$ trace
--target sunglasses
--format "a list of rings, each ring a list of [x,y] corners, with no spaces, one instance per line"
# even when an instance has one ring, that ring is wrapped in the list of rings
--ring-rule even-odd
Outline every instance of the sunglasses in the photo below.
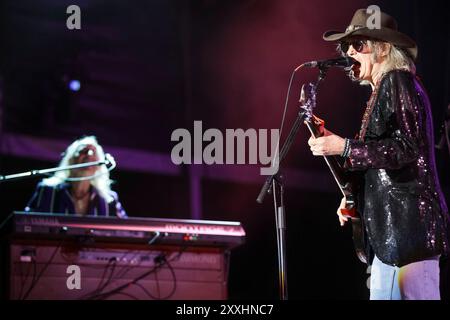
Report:
[[[366,44],[367,43],[366,40],[352,40],[354,41],[342,42],[339,44],[341,53],[346,54],[350,46],[351,45],[357,52],[361,52]]]

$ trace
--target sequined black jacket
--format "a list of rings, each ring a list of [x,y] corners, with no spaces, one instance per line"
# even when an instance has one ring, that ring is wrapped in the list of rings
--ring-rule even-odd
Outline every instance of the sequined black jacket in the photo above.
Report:
[[[367,120],[367,128],[364,135],[350,141],[351,150],[346,164],[350,171],[360,171],[360,176],[359,207],[364,219],[366,234],[372,250],[381,261],[390,265],[400,266],[441,254],[448,251],[448,210],[440,187],[435,164],[433,130],[430,105],[427,95],[420,81],[412,74],[406,71],[394,70],[384,75],[375,94],[373,108]]]

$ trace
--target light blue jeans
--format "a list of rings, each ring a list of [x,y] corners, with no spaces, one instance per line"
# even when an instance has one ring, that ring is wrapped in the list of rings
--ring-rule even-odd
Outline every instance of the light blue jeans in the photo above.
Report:
[[[370,286],[370,300],[440,300],[439,279],[439,256],[433,257],[432,259],[415,262],[404,266],[400,268],[388,265],[383,263],[375,256],[371,269]]]

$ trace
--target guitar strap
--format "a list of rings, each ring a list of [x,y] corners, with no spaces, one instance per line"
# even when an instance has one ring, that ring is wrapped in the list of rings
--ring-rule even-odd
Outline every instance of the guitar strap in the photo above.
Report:
[[[357,138],[361,141],[365,141],[364,140],[369,122],[370,117],[373,111],[378,93],[379,87],[381,80],[381,78],[377,83],[370,97],[365,110],[362,120],[361,128],[359,133]]]

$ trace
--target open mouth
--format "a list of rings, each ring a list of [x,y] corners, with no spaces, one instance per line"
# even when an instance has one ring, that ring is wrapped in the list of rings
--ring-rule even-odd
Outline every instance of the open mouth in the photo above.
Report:
[[[355,60],[354,61],[354,62],[347,70],[352,78],[359,78],[360,72],[361,63]]]

